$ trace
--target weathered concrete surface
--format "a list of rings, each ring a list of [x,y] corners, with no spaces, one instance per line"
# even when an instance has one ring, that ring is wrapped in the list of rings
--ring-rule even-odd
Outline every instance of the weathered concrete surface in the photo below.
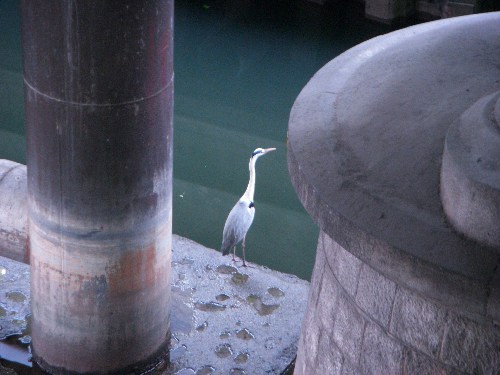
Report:
[[[304,206],[321,229],[307,312],[302,331],[295,374],[324,373],[325,365],[331,374],[349,373],[364,374],[478,373],[495,374],[500,366],[498,343],[500,336],[500,250],[463,236],[445,217],[439,192],[441,165],[445,137],[450,125],[479,99],[500,89],[500,12],[427,23],[375,38],[352,49],[333,60],[317,72],[298,97],[291,111],[289,126],[289,169],[292,181]]]
[[[206,248],[182,237],[174,236],[172,293],[174,297],[172,325],[173,337],[172,361],[176,364],[176,369],[182,367],[200,371],[204,365],[214,367],[214,374],[281,374],[291,362],[295,356],[301,321],[305,311],[308,289],[308,283],[292,275],[284,274],[253,264],[249,267],[235,267],[229,257],[222,257],[219,252]]]
[[[233,265],[230,257],[224,257],[217,251],[206,248],[190,240],[173,235],[173,246],[172,311],[171,315],[172,345],[170,356],[172,363],[169,369],[160,373],[167,374],[280,374],[290,365],[296,354],[301,322],[305,311],[308,291],[308,283],[291,275],[284,274],[253,264],[247,268]],[[30,299],[28,266],[0,257],[0,338],[15,334],[26,344],[30,341],[27,319]],[[30,354],[25,350],[25,357],[17,360],[26,362]],[[0,358],[3,349],[0,345]]]

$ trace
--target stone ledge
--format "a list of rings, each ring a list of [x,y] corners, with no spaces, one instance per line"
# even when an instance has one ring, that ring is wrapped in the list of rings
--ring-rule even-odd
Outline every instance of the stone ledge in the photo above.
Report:
[[[190,240],[173,235],[173,301],[172,329],[173,335],[173,352],[186,351],[176,362],[184,367],[199,371],[200,365],[209,365],[216,369],[215,373],[227,374],[233,369],[242,369],[241,374],[281,374],[294,359],[300,332],[300,325],[307,305],[308,283],[292,275],[284,274],[253,264],[247,268],[241,267],[237,268],[232,265],[229,257],[224,257],[218,252],[204,247]],[[184,306],[182,310],[190,314],[175,314],[178,306]],[[182,315],[183,319],[178,322],[176,316]]]
[[[223,257],[221,253],[174,234],[173,243],[171,314],[172,346],[170,354],[172,363],[168,371],[162,374],[256,374],[281,374],[295,358],[300,331],[300,324],[306,308],[309,283],[291,275],[284,274],[253,264],[247,268],[233,266],[229,257]],[[30,341],[27,325],[30,299],[29,282],[29,266],[0,256],[0,339],[16,334],[26,346]],[[28,365],[29,352],[25,349],[24,363]]]

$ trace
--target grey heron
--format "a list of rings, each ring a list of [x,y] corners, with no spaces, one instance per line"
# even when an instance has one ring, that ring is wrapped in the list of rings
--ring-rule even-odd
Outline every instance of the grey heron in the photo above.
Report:
[[[223,255],[227,255],[233,248],[233,261],[235,261],[235,251],[237,245],[241,240],[242,244],[243,264],[246,268],[245,255],[245,237],[253,221],[255,213],[254,199],[255,181],[255,165],[258,158],[270,152],[275,150],[275,148],[257,148],[252,154],[249,161],[249,180],[247,188],[245,192],[232,209],[229,214],[226,220],[223,232],[223,237],[221,249]]]

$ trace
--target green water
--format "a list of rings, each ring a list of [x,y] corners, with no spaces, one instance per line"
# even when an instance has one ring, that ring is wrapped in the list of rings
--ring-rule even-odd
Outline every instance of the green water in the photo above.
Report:
[[[175,59],[174,182],[173,231],[209,247],[219,248],[225,219],[231,208],[246,188],[248,177],[248,158],[256,147],[276,147],[277,151],[259,159],[257,166],[257,181],[255,197],[256,216],[247,238],[247,260],[308,279],[313,267],[318,230],[300,204],[289,180],[286,157],[286,137],[289,112],[301,89],[318,69],[337,55],[360,42],[387,31],[384,27],[363,21],[358,9],[351,9],[338,5],[315,10],[306,9],[293,1],[263,0],[259,1],[177,1],[175,12]],[[0,0],[0,157],[25,163],[22,67],[18,0]]]

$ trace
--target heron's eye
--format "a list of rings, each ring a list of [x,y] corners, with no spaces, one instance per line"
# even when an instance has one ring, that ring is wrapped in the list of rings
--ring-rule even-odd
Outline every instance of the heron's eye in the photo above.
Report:
[[[258,154],[262,153],[262,149],[257,149],[252,153],[252,157]]]

